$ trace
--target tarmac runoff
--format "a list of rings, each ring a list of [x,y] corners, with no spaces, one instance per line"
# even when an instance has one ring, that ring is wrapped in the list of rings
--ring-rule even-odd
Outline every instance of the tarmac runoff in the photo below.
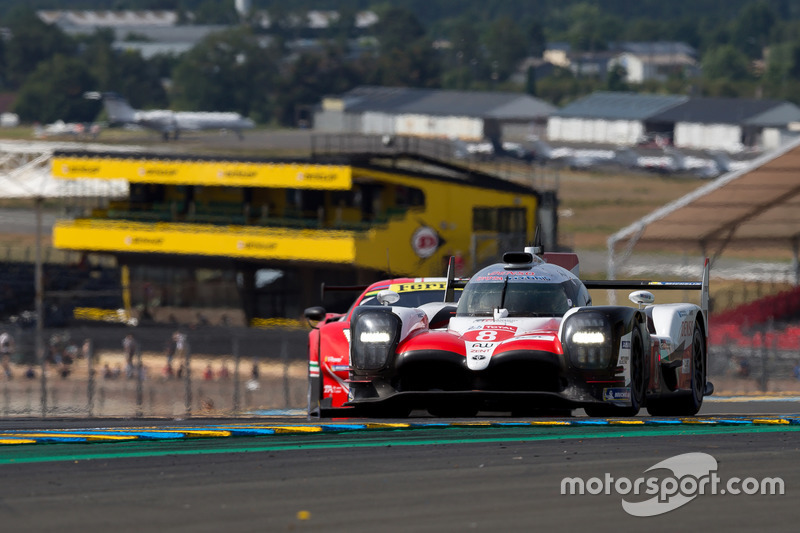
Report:
[[[514,428],[546,428],[577,429],[603,428],[676,429],[725,427],[756,428],[772,427],[790,430],[800,430],[800,414],[773,416],[724,416],[677,418],[588,418],[508,421],[482,420],[390,422],[341,421],[323,422],[302,421],[256,422],[216,425],[93,428],[87,429],[48,429],[4,430],[0,433],[0,447],[10,447],[24,445],[62,443],[104,443],[108,444],[138,441],[171,441],[244,437],[296,436],[327,433],[338,434],[364,433],[378,430],[387,431],[459,428],[481,429]]]

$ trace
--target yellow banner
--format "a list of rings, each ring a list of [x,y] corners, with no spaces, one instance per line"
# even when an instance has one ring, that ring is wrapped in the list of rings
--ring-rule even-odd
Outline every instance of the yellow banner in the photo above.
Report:
[[[181,254],[283,260],[295,260],[340,263],[352,263],[355,259],[355,242],[353,237],[345,232],[330,232],[295,230],[262,230],[236,231],[232,227],[193,225],[189,228],[182,228],[176,224],[159,224],[115,223],[81,220],[72,222],[64,221],[57,222],[53,229],[53,243],[56,248],[63,249],[109,252]]]
[[[352,170],[350,166],[279,163],[260,163],[213,161],[174,161],[168,160],[93,158],[57,156],[53,158],[51,170],[54,177],[66,179],[86,178],[109,179],[125,179],[132,183],[153,183],[171,185],[188,185],[281,188],[332,190],[349,190],[352,186]]]

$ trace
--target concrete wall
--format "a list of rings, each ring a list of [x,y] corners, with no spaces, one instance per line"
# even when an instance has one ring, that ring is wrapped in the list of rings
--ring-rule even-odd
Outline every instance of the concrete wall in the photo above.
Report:
[[[584,142],[614,144],[631,145],[635,144],[644,132],[643,124],[639,121],[592,119],[560,117],[552,117],[548,120],[547,129],[547,136],[550,141]]]
[[[484,124],[482,119],[460,116],[439,116],[415,114],[402,114],[396,116],[396,131],[397,135],[407,135],[442,138],[455,138],[467,141],[474,140],[481,140],[484,136]]]
[[[740,126],[727,124],[707,124],[680,122],[675,125],[673,142],[676,147],[681,148],[700,149],[723,150],[731,152],[742,151],[742,131]]]

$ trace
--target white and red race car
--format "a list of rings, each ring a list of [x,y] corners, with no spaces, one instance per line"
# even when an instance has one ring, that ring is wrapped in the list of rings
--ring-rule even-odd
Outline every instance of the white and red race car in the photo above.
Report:
[[[481,411],[507,411],[518,414],[533,414],[547,410],[566,411],[581,407],[591,416],[634,416],[645,406],[651,415],[694,416],[700,409],[704,396],[713,393],[713,386],[706,381],[708,319],[708,261],[701,282],[581,281],[577,275],[577,257],[573,254],[538,254],[538,248],[528,248],[523,252],[505,253],[504,262],[482,269],[464,283],[449,277],[444,300],[415,307],[392,305],[400,297],[391,290],[379,292],[374,305],[356,306],[349,315],[347,399],[343,406],[368,415],[405,416],[415,409],[427,409],[431,414],[443,416],[469,416]],[[589,289],[637,289],[629,295],[636,306],[592,306]],[[655,296],[647,290],[700,290],[700,303],[654,304]],[[452,290],[464,286],[454,314],[445,327],[430,328],[429,319],[440,309],[453,309]]]

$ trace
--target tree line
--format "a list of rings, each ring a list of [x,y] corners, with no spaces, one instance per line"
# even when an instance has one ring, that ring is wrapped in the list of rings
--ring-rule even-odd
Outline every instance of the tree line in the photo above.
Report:
[[[25,2],[4,2],[0,10],[0,25],[7,29],[0,40],[0,92],[16,93],[14,109],[25,122],[92,121],[100,112],[100,103],[82,98],[85,91],[116,91],[129,99],[134,107],[237,111],[263,124],[296,125],[299,110],[315,105],[326,95],[339,94],[359,85],[372,85],[527,92],[559,106],[598,89],[715,96],[758,97],[800,101],[800,6],[787,0],[603,1],[537,0],[461,0],[456,4],[443,0],[397,0],[376,5],[360,0],[314,1],[292,0],[253,1],[253,9],[268,11],[271,25],[267,28],[236,13],[232,3],[207,0],[79,0],[67,2],[32,0]],[[113,31],[102,29],[88,35],[74,37],[41,21],[33,9],[168,9],[178,11],[183,24],[225,24],[228,29],[210,35],[181,56],[161,55],[146,59],[137,52],[115,50]],[[556,68],[546,76],[537,76],[532,68],[520,74],[519,65],[526,57],[540,57],[548,42],[566,42],[574,52],[601,52],[623,41],[681,41],[696,47],[703,74],[692,78],[678,72],[666,81],[629,86],[618,69],[598,78]],[[296,23],[310,9],[338,10],[340,17],[325,30],[312,30]],[[365,29],[355,26],[356,13],[369,8],[379,16],[377,23]],[[313,38],[318,45],[307,50],[294,46],[301,38]]]

